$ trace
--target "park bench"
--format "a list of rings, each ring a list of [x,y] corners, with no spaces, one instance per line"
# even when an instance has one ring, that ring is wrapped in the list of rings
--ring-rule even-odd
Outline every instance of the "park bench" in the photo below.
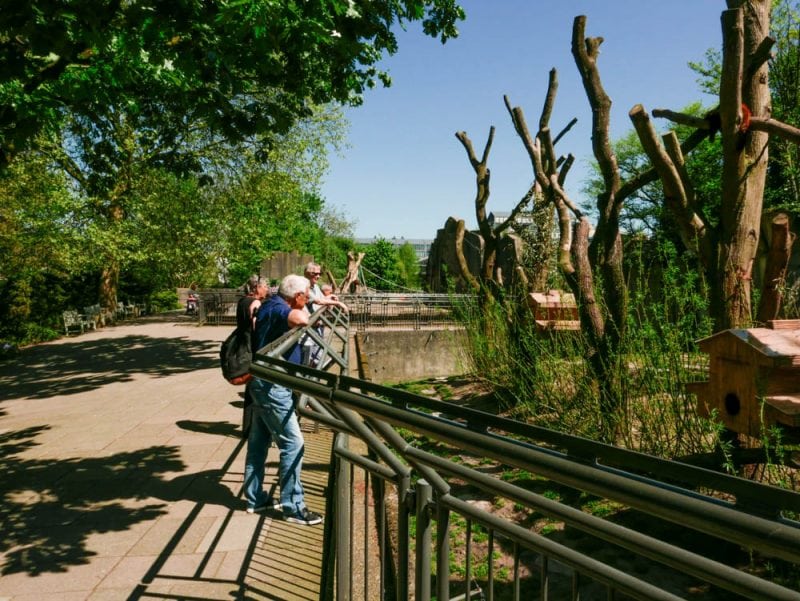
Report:
[[[135,316],[134,307],[135,306],[121,302],[121,301],[117,303],[117,307],[115,311],[114,319],[125,319],[132,316]]]
[[[62,314],[65,330],[65,334],[69,335],[70,331],[79,330],[81,334],[88,329],[96,329],[95,321],[86,317],[85,315],[80,314],[75,310],[65,310]]]
[[[106,323],[106,313],[99,304],[94,304],[83,308],[83,313],[87,320],[93,321],[95,329],[98,326],[105,327]]]

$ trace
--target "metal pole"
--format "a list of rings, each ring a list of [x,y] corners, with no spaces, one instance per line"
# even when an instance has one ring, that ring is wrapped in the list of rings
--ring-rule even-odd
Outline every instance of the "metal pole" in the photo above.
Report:
[[[351,483],[349,462],[337,456],[336,463],[336,526],[335,530],[336,540],[336,601],[350,601],[350,592],[349,588],[350,576],[350,540],[351,534],[350,513],[350,495]],[[345,434],[339,434],[342,439],[342,446],[347,446],[349,437]]]
[[[449,552],[450,548],[449,543],[449,532],[450,510],[443,505],[439,504],[437,508],[437,601],[449,601]]]
[[[431,521],[429,506],[432,501],[432,488],[426,481],[421,479],[417,483],[416,494],[417,498],[416,515],[416,573],[415,584],[416,593],[415,597],[416,601],[430,601],[431,595]]]
[[[409,559],[409,516],[410,508],[408,503],[410,495],[410,476],[407,474],[400,477],[398,481],[398,538],[397,561],[397,601],[407,601],[408,597]]]

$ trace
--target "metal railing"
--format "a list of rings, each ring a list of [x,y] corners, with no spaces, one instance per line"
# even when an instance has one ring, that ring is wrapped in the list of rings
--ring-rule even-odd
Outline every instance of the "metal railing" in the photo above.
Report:
[[[458,295],[413,293],[406,294],[394,293],[377,293],[373,294],[340,295],[341,300],[348,305],[350,312],[350,323],[358,332],[377,328],[398,327],[415,329],[451,327],[458,324],[457,308],[474,301],[475,296],[459,294]]]
[[[348,377],[348,319],[334,308],[315,312],[311,321],[327,325],[324,337],[310,327],[304,329],[324,348],[323,370],[290,364],[279,357],[306,332],[298,329],[258,352],[251,371],[259,377],[282,384],[304,394],[299,412],[336,431],[326,523],[326,557],[321,598],[342,601],[358,599],[439,600],[494,599],[503,552],[513,568],[508,586],[514,600],[534,585],[539,599],[587,598],[598,586],[609,599],[620,593],[636,599],[680,599],[683,591],[649,581],[649,577],[597,559],[595,555],[501,517],[461,493],[466,483],[498,504],[507,502],[555,521],[616,553],[652,563],[668,573],[689,576],[701,585],[752,599],[800,599],[800,592],[704,554],[693,552],[650,533],[657,531],[700,533],[725,545],[800,565],[800,494],[689,465],[665,460]],[[646,516],[647,527],[635,528],[604,519],[501,478],[506,468],[520,469],[543,481],[598,498]],[[364,473],[364,559],[354,556],[354,469]],[[450,581],[450,537],[455,517],[465,522],[462,581],[456,591]],[[473,554],[478,531],[487,537],[482,586],[477,586],[477,560]],[[357,438],[367,445],[368,453],[354,453],[348,441]],[[375,534],[368,525],[367,509],[374,503]],[[474,465],[451,459],[448,455],[474,456]],[[379,574],[370,573],[369,553],[377,557]],[[491,471],[480,465],[488,461]],[[357,579],[354,570],[364,570]]]
[[[238,301],[243,295],[240,289],[209,289],[199,291],[198,316],[198,320],[200,324],[211,325],[236,325],[236,308]]]

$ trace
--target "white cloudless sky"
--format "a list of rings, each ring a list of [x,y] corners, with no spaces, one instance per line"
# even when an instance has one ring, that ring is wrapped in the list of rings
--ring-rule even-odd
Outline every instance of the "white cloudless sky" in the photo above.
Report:
[[[488,210],[509,211],[528,189],[533,177],[527,154],[513,129],[502,96],[523,109],[531,131],[535,132],[552,68],[556,68],[560,85],[550,126],[557,133],[575,116],[579,122],[557,145],[558,154],[575,154],[576,160],[565,187],[575,202],[583,201],[581,193],[591,159],[591,111],[570,49],[573,20],[578,15],[587,15],[586,37],[604,37],[598,64],[603,84],[612,101],[611,134],[615,140],[633,128],[627,112],[639,102],[649,111],[662,107],[678,110],[697,100],[710,106],[715,100],[701,93],[688,61],[702,61],[707,49],[721,47],[720,13],[726,8],[723,0],[460,0],[468,16],[459,26],[460,36],[444,44],[423,34],[418,23],[398,32],[399,52],[380,63],[393,79],[392,87],[366,91],[364,105],[345,110],[350,124],[347,148],[341,156],[334,156],[321,193],[327,204],[345,213],[355,224],[356,237],[433,238],[449,216],[465,219],[467,227],[474,228],[475,175],[455,132],[465,130],[480,157],[491,125],[497,127],[488,165],[492,175]]]

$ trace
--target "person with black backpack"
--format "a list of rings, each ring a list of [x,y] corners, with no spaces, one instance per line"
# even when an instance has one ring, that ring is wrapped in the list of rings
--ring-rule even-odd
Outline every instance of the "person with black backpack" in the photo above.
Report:
[[[255,377],[252,382],[253,406],[253,418],[249,434],[245,464],[245,477],[244,490],[248,513],[259,513],[277,505],[282,510],[283,518],[290,522],[309,526],[322,523],[323,517],[305,507],[304,490],[300,479],[304,449],[304,440],[295,411],[295,401],[292,391],[284,386]],[[308,322],[308,313],[305,307],[308,300],[310,284],[309,280],[299,275],[288,275],[282,281],[277,295],[271,296],[260,308],[257,315],[255,335],[257,346],[261,348],[274,341],[293,328],[306,326]],[[264,466],[269,446],[273,441],[280,451],[279,464],[280,499],[278,503],[263,490]],[[291,363],[300,364],[302,355],[301,344],[295,343],[283,355],[283,359]]]
[[[256,316],[263,300],[269,295],[269,281],[253,274],[243,287],[244,296],[238,300],[236,312],[237,331],[246,332],[252,356],[258,350],[255,346],[255,340],[252,334],[255,328]],[[242,430],[242,437],[247,438],[252,416],[251,406],[253,401],[251,387],[252,380],[248,380],[245,385]]]

